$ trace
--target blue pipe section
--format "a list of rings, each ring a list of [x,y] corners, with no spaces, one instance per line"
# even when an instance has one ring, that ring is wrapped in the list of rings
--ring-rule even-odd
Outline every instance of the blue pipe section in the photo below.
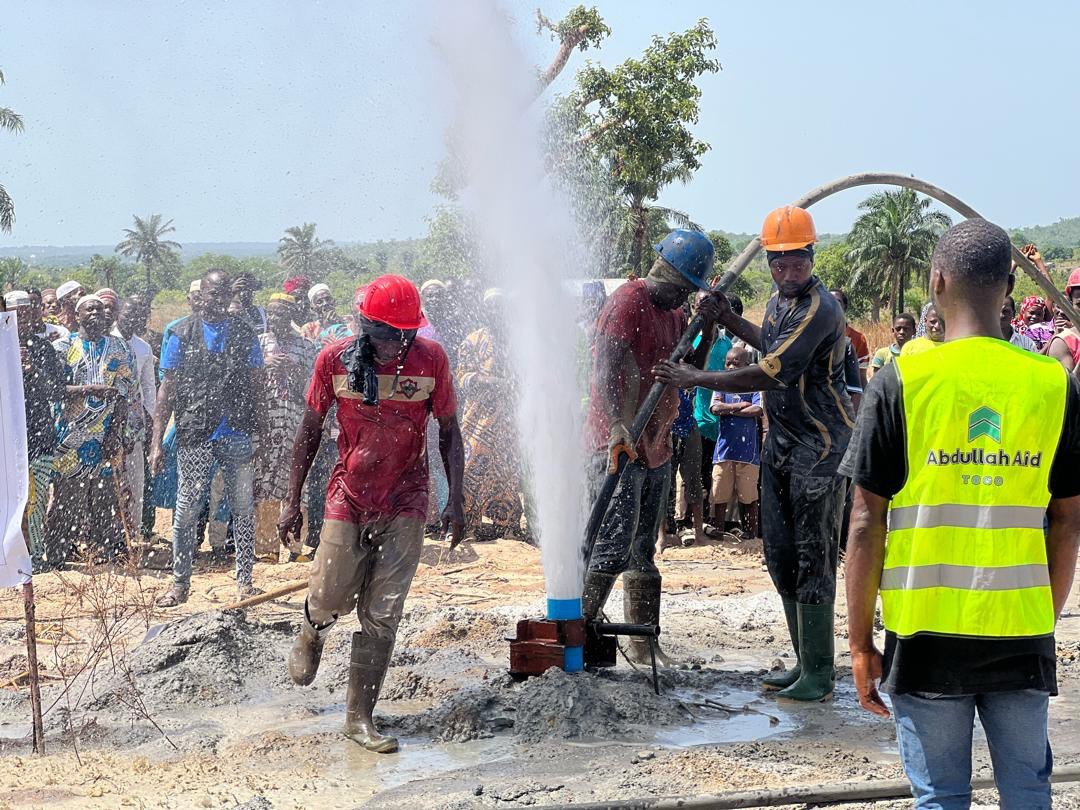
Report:
[[[549,599],[547,601],[547,619],[555,621],[569,621],[582,619],[582,607],[580,598],[566,599]],[[583,647],[566,647],[564,655],[564,670],[568,672],[577,672],[583,670]]]

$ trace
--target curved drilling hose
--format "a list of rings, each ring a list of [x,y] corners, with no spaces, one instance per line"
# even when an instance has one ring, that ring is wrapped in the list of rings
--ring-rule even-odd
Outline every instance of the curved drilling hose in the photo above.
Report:
[[[817,187],[791,204],[805,209],[838,192],[864,185],[894,185],[912,189],[942,202],[967,218],[981,218],[977,211],[954,196],[932,184],[917,178],[893,173],[866,172],[847,176]],[[608,475],[590,512],[583,551],[587,571],[600,524],[627,462],[626,456],[621,456],[616,473]],[[1014,246],[1012,250],[1013,259],[1057,305],[1069,318],[1080,330],[1080,315],[1049,278],[1040,273],[1033,263]],[[755,256],[761,248],[760,238],[755,237],[733,260],[713,288],[713,292],[726,292]],[[639,440],[664,391],[664,384],[656,381],[642,403],[629,429],[630,436],[635,443]],[[697,315],[690,323],[670,356],[673,362],[679,362],[686,356],[702,327],[702,319]]]

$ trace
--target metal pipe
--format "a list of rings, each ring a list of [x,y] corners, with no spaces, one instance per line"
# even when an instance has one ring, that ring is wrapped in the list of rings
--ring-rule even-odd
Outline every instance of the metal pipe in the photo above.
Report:
[[[588,626],[601,635],[614,635],[658,638],[661,632],[659,625],[595,622]]]
[[[901,174],[867,172],[846,176],[812,189],[793,203],[796,207],[807,208],[834,194],[851,188],[868,185],[894,185],[913,189],[942,202],[967,218],[981,218],[976,210],[959,199],[929,182]],[[607,476],[592,507],[587,525],[583,553],[587,572],[601,521],[626,465],[626,456],[621,456],[616,473]],[[1041,273],[1029,259],[1013,245],[1012,251],[1013,259],[1058,306],[1076,327],[1080,330],[1080,314],[1054,285],[1052,281]],[[731,262],[712,290],[725,293],[761,249],[760,238],[755,237]],[[655,382],[642,402],[629,430],[632,441],[638,442],[665,389],[664,383]],[[685,357],[702,327],[702,317],[696,316],[690,323],[671,355],[671,362],[679,362]]]
[[[541,807],[537,810],[602,810],[733,810],[737,808],[769,807],[797,804],[815,804],[911,798],[911,786],[907,780],[876,780],[865,782],[853,782],[785,787],[776,789],[731,792],[693,796],[631,799]],[[1071,766],[1054,771],[1050,781],[1056,784],[1080,781],[1080,766]],[[972,779],[972,790],[983,790],[996,787],[992,776]]]

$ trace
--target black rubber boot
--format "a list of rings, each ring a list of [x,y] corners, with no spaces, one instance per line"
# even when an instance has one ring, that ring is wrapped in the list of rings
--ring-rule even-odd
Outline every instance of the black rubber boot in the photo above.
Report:
[[[616,576],[600,572],[590,571],[586,577],[582,598],[582,616],[587,621],[592,621],[600,614],[608,598],[616,580]]]
[[[799,632],[797,604],[794,600],[782,599],[789,636],[796,658],[795,666],[783,672],[767,676],[762,679],[763,688],[770,690],[777,690],[784,689],[794,684],[800,676],[801,668],[798,661],[799,651]]]
[[[312,683],[317,674],[326,637],[334,622],[320,628],[315,626],[310,620],[306,600],[305,601],[300,632],[291,650],[288,665],[290,676],[297,685],[306,686]]]
[[[835,680],[834,655],[834,606],[832,602],[820,605],[797,604],[800,646],[799,655],[801,669],[800,676],[794,684],[778,693],[779,698],[803,702],[823,701],[832,697]]]
[[[398,750],[398,741],[395,737],[380,735],[373,721],[372,715],[389,663],[395,641],[366,636],[354,631],[352,639],[352,652],[346,704],[345,735],[368,750],[377,753],[392,753]]]
[[[628,573],[623,573],[624,605],[624,615],[626,623],[659,625],[662,579],[659,574]],[[647,638],[631,636],[627,638],[627,657],[632,663],[651,665],[650,642],[656,644],[656,659],[658,666],[673,667],[677,664],[660,649],[658,641]]]

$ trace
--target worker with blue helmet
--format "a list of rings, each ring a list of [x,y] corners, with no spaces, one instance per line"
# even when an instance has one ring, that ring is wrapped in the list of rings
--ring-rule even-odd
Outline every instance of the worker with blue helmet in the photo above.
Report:
[[[589,409],[586,432],[592,454],[589,465],[590,500],[595,500],[607,475],[617,472],[622,456],[627,456],[625,468],[597,532],[583,594],[583,616],[591,621],[602,609],[618,576],[623,575],[624,619],[633,624],[659,624],[661,577],[654,560],[658,528],[666,510],[672,458],[671,428],[679,409],[679,395],[673,390],[665,391],[637,442],[632,441],[628,428],[654,382],[651,363],[670,358],[688,324],[685,306],[690,295],[707,289],[715,252],[709,238],[696,230],[676,229],[655,246],[657,256],[647,276],[622,285],[606,300],[595,323]],[[711,296],[698,305],[708,340],[703,340],[688,360],[700,368],[709,352],[720,305]],[[627,656],[636,663],[650,660],[648,640],[631,638]],[[658,651],[658,661],[666,663],[666,656]]]

